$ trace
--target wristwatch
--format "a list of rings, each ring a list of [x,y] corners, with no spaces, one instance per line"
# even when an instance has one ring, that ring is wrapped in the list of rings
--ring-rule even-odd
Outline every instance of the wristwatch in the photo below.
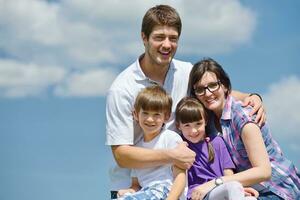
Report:
[[[224,183],[222,178],[216,178],[215,181],[215,185],[218,186],[223,184]]]

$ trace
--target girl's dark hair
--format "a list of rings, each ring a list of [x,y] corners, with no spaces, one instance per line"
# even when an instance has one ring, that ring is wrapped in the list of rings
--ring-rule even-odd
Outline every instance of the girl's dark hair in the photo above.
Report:
[[[225,94],[225,98],[231,91],[231,83],[230,79],[228,75],[224,70],[221,65],[214,60],[210,58],[205,58],[200,61],[194,64],[189,76],[188,91],[189,96],[196,97],[196,96],[194,92],[194,85],[201,80],[205,72],[210,72],[214,73],[222,85],[224,85],[227,90]]]
[[[175,116],[175,121],[178,128],[180,122],[181,123],[189,123],[202,120],[202,119],[207,123],[208,116],[206,111],[203,105],[202,105],[200,101],[195,98],[189,97],[184,97],[184,98],[180,100],[176,107]],[[210,140],[204,140],[207,142],[208,148],[208,153],[209,155],[208,162],[213,162],[215,156],[214,149],[212,145],[209,141]]]

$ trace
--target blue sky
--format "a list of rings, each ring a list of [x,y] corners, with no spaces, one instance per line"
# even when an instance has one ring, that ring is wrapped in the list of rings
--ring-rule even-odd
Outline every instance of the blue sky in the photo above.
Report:
[[[140,37],[140,25],[144,12],[154,4],[164,3],[173,5],[181,15],[183,23],[183,30],[176,58],[195,62],[206,56],[214,58],[221,63],[231,77],[234,89],[247,92],[257,92],[262,95],[273,134],[281,146],[286,156],[300,168],[299,145],[300,135],[298,129],[300,122],[300,64],[299,55],[300,49],[299,2],[290,0],[269,2],[256,0],[248,1],[227,0],[167,1],[133,1],[86,0],[44,1],[0,0],[0,158],[1,164],[0,199],[11,200],[57,200],[108,199],[106,193],[108,189],[108,169],[111,162],[110,149],[104,145],[105,139],[105,97],[107,89],[116,75],[134,61],[144,51]]]

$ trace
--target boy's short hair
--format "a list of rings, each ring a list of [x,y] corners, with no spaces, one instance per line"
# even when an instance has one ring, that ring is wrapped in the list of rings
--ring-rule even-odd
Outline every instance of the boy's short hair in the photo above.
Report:
[[[135,101],[134,108],[136,112],[138,112],[142,109],[148,111],[155,111],[162,112],[166,115],[169,116],[171,113],[172,103],[172,99],[162,87],[158,85],[153,85],[148,87],[147,87],[140,91],[137,96]]]
[[[166,5],[156,5],[148,10],[144,16],[143,18],[141,32],[143,32],[148,39],[153,29],[156,25],[165,25],[169,26],[174,27],[176,28],[178,32],[178,36],[180,36],[181,32],[182,24],[180,17],[178,13],[173,7]]]

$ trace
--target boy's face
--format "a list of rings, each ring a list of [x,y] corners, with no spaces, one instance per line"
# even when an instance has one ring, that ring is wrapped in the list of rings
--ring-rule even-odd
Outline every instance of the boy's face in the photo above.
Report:
[[[198,143],[198,142],[203,140],[206,136],[205,129],[205,122],[203,119],[201,120],[188,123],[182,123],[180,122],[178,126],[179,130],[181,130],[182,133],[185,138],[189,141],[193,143]]]
[[[146,55],[150,58],[150,62],[154,63],[158,65],[167,66],[169,65],[176,52],[177,48],[178,42],[179,37],[177,29],[174,27],[158,25],[153,28],[153,29],[148,39],[142,32],[142,36],[145,47],[145,51]]]
[[[138,122],[144,133],[144,138],[149,137],[149,140],[151,136],[150,136],[151,134],[153,138],[150,139],[152,139],[157,135],[159,134],[163,125],[168,119],[164,112],[156,111],[148,111],[141,109],[140,110],[138,113],[135,111],[134,112],[134,117],[137,122]]]

